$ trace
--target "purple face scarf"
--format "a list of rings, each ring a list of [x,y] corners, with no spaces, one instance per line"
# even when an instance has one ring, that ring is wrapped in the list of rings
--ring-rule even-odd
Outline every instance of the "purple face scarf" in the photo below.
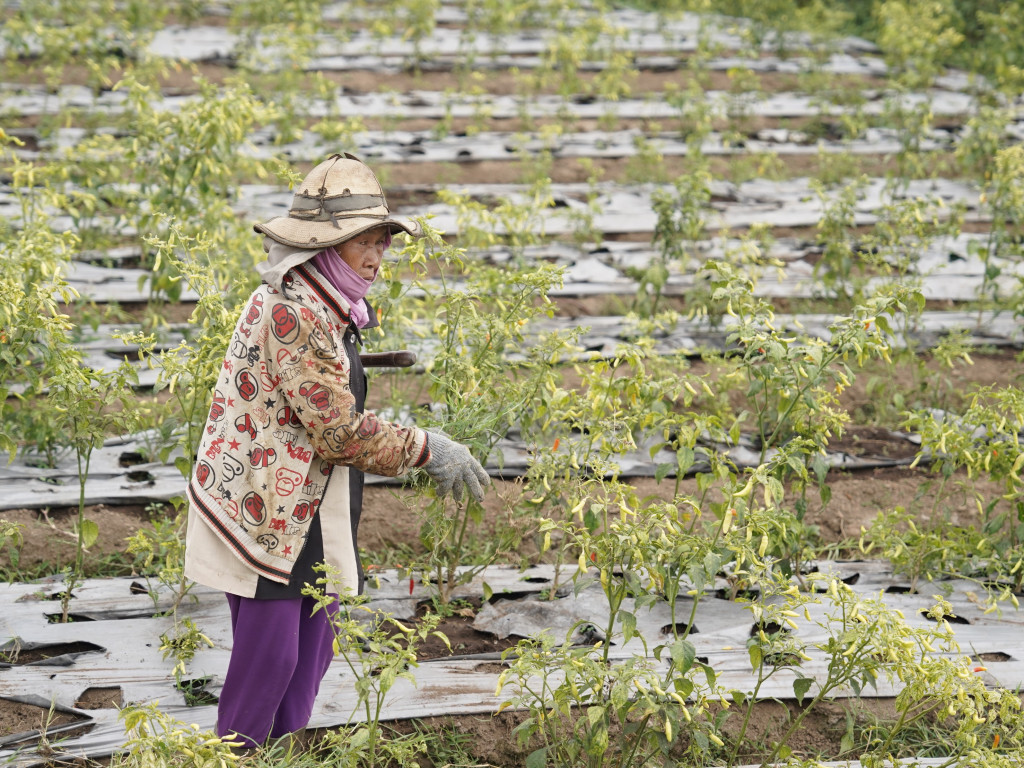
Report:
[[[374,281],[367,281],[360,276],[344,261],[333,247],[329,247],[315,255],[309,262],[349,301],[352,320],[361,328],[366,326],[369,321],[369,316],[366,305],[363,300]]]

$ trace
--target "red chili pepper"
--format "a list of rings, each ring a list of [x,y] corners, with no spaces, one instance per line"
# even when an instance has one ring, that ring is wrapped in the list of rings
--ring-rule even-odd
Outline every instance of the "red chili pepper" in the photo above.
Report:
[[[557,451],[559,447],[560,441],[559,437],[554,440],[554,442],[552,451]]]
[[[412,595],[414,590],[414,580],[413,576],[410,575],[409,584],[409,594]]]

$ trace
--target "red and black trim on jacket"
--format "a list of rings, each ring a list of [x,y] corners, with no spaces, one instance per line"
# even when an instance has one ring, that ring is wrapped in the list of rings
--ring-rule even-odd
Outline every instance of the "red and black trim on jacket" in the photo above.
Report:
[[[343,323],[347,324],[351,322],[350,310],[342,307],[326,288],[319,278],[318,273],[311,272],[304,264],[296,267],[295,271],[299,273],[315,295],[321,301],[342,319]]]

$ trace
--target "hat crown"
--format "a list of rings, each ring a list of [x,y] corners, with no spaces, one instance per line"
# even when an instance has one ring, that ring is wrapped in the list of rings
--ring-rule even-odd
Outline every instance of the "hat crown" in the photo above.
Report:
[[[386,200],[381,185],[369,167],[351,155],[335,154],[312,169],[299,186],[294,194],[289,216],[300,219],[325,221],[347,216],[364,215],[386,216],[389,212]]]

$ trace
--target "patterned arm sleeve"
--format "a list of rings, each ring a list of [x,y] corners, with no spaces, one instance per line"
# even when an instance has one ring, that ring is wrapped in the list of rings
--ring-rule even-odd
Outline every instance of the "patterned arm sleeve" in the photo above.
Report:
[[[429,457],[426,432],[414,427],[407,427],[381,419],[371,412],[358,413],[349,382],[351,365],[343,347],[314,314],[299,304],[279,296],[271,311],[275,316],[275,325],[267,340],[268,359],[276,365],[282,394],[302,423],[315,451],[328,461],[380,475],[394,477],[426,462]]]

